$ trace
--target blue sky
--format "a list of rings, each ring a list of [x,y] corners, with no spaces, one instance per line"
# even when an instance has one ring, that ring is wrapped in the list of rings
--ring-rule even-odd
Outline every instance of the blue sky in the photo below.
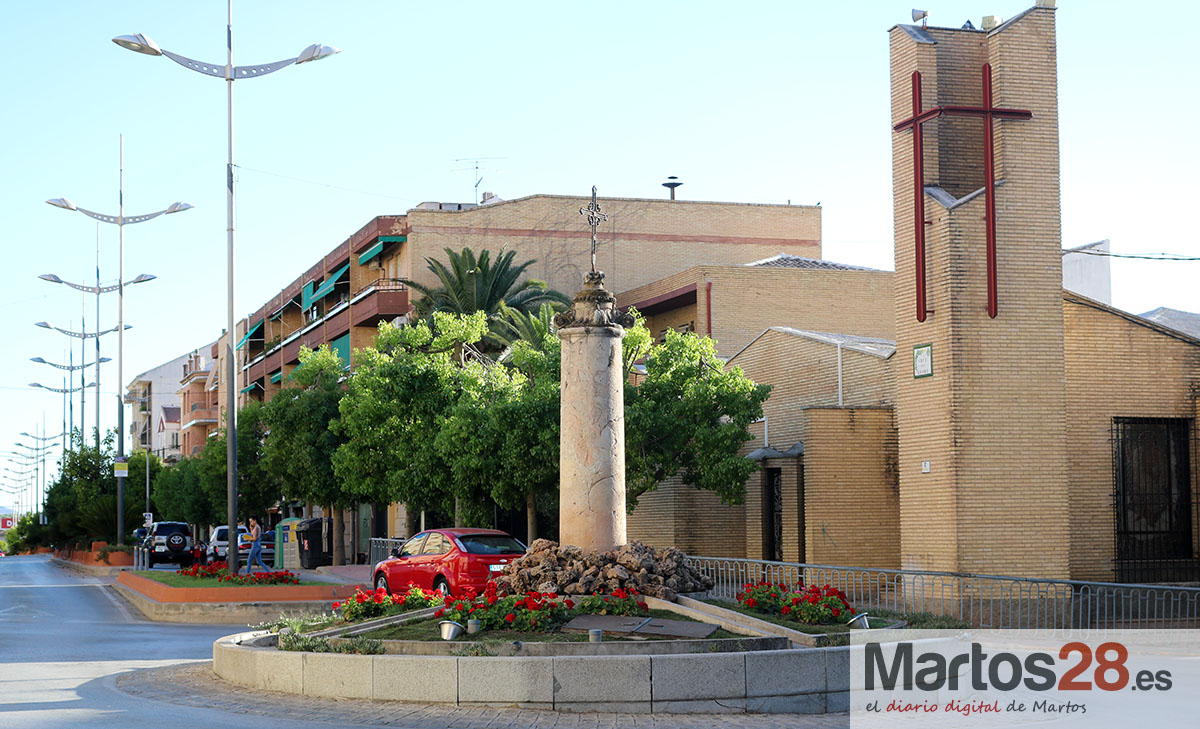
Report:
[[[823,204],[826,258],[882,268],[892,268],[887,29],[909,19],[910,5],[872,0],[850,3],[755,2],[451,3],[242,0],[234,6],[235,65],[288,59],[313,42],[343,49],[330,59],[235,83],[235,137],[238,172],[238,316],[246,314],[375,215],[401,213],[422,200],[471,201],[474,181],[471,159],[482,158],[483,189],[508,199],[536,193],[586,194],[594,183],[603,195],[660,197],[666,175],[679,175],[686,199]],[[31,380],[61,386],[61,372],[27,361],[32,355],[65,362],[67,338],[32,326],[38,319],[78,330],[82,304],[93,322],[92,300],[35,278],[48,271],[78,282],[93,278],[97,226],[89,219],[42,203],[59,195],[98,212],[116,212],[118,135],[125,134],[125,213],[151,212],[183,199],[197,209],[126,228],[126,274],[155,273],[159,280],[127,290],[126,378],[216,338],[225,322],[225,89],[222,81],[185,70],[168,60],[130,53],[109,42],[112,36],[141,31],[165,48],[203,61],[224,63],[225,2],[61,2],[7,5],[1,192],[7,274],[1,297],[13,346],[0,355],[0,427],[8,443],[46,417],[54,434],[61,419],[62,398],[25,387]],[[1127,3],[1061,0],[1058,21],[1064,243],[1071,246],[1109,237],[1116,252],[1197,253],[1197,237],[1187,218],[1198,196],[1197,86],[1200,64],[1191,50],[1200,12],[1196,3],[1158,2],[1135,14]],[[1200,312],[1199,262],[1113,261],[1114,303],[1136,313],[1162,305]],[[1033,1],[925,2],[933,25],[957,26],[988,14],[1011,18]],[[116,363],[103,367],[104,427],[116,425]],[[116,280],[116,229],[102,226],[102,279]],[[102,326],[116,324],[115,294],[102,303]],[[104,338],[105,356],[115,356],[115,337]]]

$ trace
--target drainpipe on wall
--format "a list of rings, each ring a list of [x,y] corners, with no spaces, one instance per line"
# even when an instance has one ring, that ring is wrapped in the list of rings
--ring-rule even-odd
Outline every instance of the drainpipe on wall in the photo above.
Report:
[[[843,378],[842,355],[842,343],[837,343],[837,377],[838,399],[838,405],[839,407],[843,406]]]
[[[706,278],[706,318],[707,336],[711,337],[712,333],[712,309],[711,300],[712,282],[711,278]]]

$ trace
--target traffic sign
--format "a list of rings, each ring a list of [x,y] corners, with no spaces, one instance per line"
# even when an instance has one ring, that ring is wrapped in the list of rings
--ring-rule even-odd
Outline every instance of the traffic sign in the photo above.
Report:
[[[145,521],[144,522],[143,526],[147,528],[151,527],[153,520],[153,512],[146,512],[142,514]]]
[[[0,530],[8,531],[14,527],[14,518],[11,516],[0,517]]]

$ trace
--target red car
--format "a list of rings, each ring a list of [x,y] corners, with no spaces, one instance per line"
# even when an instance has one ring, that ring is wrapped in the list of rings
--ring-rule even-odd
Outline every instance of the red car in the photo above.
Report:
[[[503,531],[487,529],[447,528],[423,531],[406,542],[401,548],[393,550],[391,557],[377,564],[374,570],[374,584],[376,588],[382,587],[389,592],[404,592],[410,583],[425,589],[438,590],[447,595],[461,594],[467,586],[481,593],[490,577],[501,572],[507,563],[523,555],[527,549],[520,541]]]

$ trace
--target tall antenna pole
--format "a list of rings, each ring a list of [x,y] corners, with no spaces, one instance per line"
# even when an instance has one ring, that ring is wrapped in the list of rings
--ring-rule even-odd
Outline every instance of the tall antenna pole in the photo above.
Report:
[[[227,176],[227,231],[228,281],[226,363],[223,384],[227,392],[226,404],[227,472],[227,521],[229,541],[227,552],[228,569],[235,574],[238,570],[237,520],[238,510],[237,475],[237,406],[235,328],[234,314],[235,300],[235,213],[234,180],[233,75],[234,70],[232,47],[232,0],[227,1],[227,65],[225,69],[227,84],[227,119],[228,141]]]
[[[123,225],[124,221],[123,190],[123,133],[119,138],[119,213],[118,220],[119,242],[118,283],[118,370],[116,394],[118,407],[117,430],[117,458],[124,460],[124,404],[122,395],[123,381],[123,338],[124,326],[123,319],[124,275],[123,271],[124,253]],[[124,495],[125,477],[118,475],[117,506],[117,546],[124,546]],[[99,400],[99,391],[96,398]]]
[[[96,360],[96,392],[95,397],[96,403],[95,426],[96,431],[95,440],[97,455],[100,449],[100,430],[101,426],[100,413],[100,342],[101,338],[98,334],[95,338]],[[96,257],[96,304],[95,308],[96,324],[96,333],[100,332],[100,226],[97,222]],[[85,381],[81,379],[81,387]],[[81,358],[81,363],[87,361]]]

